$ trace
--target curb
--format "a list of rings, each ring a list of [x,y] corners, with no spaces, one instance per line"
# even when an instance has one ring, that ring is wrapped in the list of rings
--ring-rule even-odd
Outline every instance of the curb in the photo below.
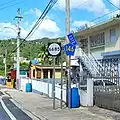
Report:
[[[7,92],[14,92],[15,91],[22,92],[17,90],[11,89],[3,89],[5,90],[0,90],[2,93],[3,91],[4,96],[5,96],[9,97],[12,102],[19,108],[24,112],[34,120],[49,120],[43,116],[40,115],[40,117],[36,115],[34,115],[36,114],[32,112],[24,107],[23,108],[23,104],[22,106],[21,103],[17,101],[14,97],[13,97]],[[33,118],[34,118],[35,119],[33,119]]]

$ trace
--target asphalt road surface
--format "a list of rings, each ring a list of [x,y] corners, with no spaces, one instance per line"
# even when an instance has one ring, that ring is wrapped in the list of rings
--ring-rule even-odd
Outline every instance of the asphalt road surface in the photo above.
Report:
[[[0,102],[0,120],[12,120],[10,118],[2,106]]]
[[[32,118],[31,118],[24,112],[19,108],[11,101],[9,97],[5,97],[3,96],[2,98],[2,95],[4,95],[0,90],[0,120],[32,120]]]

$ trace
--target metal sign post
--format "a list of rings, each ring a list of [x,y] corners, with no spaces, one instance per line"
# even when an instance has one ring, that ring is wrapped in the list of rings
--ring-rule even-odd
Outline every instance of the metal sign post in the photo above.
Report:
[[[68,64],[69,62],[68,69],[68,87],[66,92],[67,96],[66,102],[67,100],[68,104],[68,107],[71,108],[71,102],[72,104],[71,97],[71,56],[74,56],[75,51],[77,43],[77,42],[73,34],[71,33],[67,35],[69,42],[69,43],[64,46],[64,51],[66,52],[66,56],[69,56],[69,60]]]
[[[69,66],[68,71],[69,69],[68,74],[69,79],[68,77],[69,80],[68,83],[68,92],[67,90],[68,94],[68,108],[71,108],[71,102],[72,104],[71,97],[71,56],[69,56]]]
[[[63,55],[62,57],[63,53],[63,50],[61,50],[61,100],[60,105],[62,110],[62,106],[63,96],[63,57],[62,59]]]
[[[61,43],[48,43],[48,55],[53,57],[53,76],[52,85],[52,89],[53,103],[53,109],[55,109],[55,60],[56,56],[60,56],[61,54]]]
[[[53,59],[53,109],[55,109],[55,56]]]

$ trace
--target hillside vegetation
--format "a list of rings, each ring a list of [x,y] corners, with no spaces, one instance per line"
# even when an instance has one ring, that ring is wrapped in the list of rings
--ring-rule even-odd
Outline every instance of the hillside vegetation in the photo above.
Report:
[[[43,65],[51,65],[52,63],[52,58],[50,57],[48,57],[47,52],[47,46],[48,42],[59,42],[64,41],[64,38],[56,39],[43,38],[41,39],[33,40],[29,41],[25,41],[20,48],[20,57],[23,57],[29,59],[27,60],[31,60],[35,58],[40,58],[40,61],[39,62]],[[13,58],[14,58],[15,55],[16,57],[16,51],[13,52],[13,49],[14,51],[17,45],[17,40],[15,39],[9,39],[7,40],[0,40],[0,74],[3,74],[4,72],[4,65],[3,60],[5,57],[5,47],[7,50],[7,70],[9,70],[12,66],[14,62],[15,62]],[[60,64],[60,57],[57,57],[56,62],[56,64]],[[63,59],[66,57],[62,57]],[[21,66],[25,66],[23,65],[21,64]],[[22,42],[22,41],[23,40],[19,41]],[[59,40],[60,40],[62,41],[60,41]]]

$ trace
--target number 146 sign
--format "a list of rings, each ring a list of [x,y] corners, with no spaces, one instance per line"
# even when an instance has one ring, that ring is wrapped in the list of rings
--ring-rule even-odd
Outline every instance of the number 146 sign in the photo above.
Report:
[[[64,47],[64,51],[65,51],[67,56],[74,56],[75,51],[76,47],[76,46],[70,43],[68,45],[67,43]]]

